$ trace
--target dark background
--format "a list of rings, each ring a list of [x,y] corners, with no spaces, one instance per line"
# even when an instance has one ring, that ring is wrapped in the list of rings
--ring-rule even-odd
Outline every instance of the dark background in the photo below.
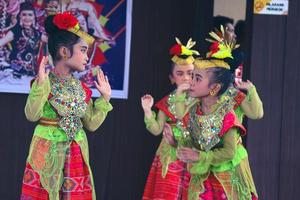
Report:
[[[157,101],[170,91],[170,85],[168,79],[169,62],[168,49],[175,42],[174,37],[178,35],[185,43],[190,36],[201,42],[199,48],[203,50],[205,46],[203,42],[211,23],[213,8],[213,1],[187,0],[157,0],[145,1],[137,0],[133,2],[132,25],[132,34],[129,95],[127,100],[112,100],[114,109],[109,115],[102,126],[94,134],[88,134],[91,154],[90,162],[93,170],[98,199],[109,200],[136,200],[141,199],[146,178],[154,155],[161,138],[153,136],[144,129],[143,114],[140,104],[140,97],[145,93],[151,93]],[[248,50],[245,68],[247,78],[254,82],[263,101],[265,114],[263,119],[258,121],[248,121],[248,135],[247,146],[252,169],[260,199],[267,200],[298,200],[300,195],[299,185],[300,175],[300,129],[297,123],[300,110],[299,94],[300,68],[299,64],[300,40],[300,1],[290,0],[289,16],[280,16],[252,15],[252,1],[248,1],[247,14],[247,34],[248,42],[245,46]],[[24,108],[27,96],[20,94],[2,94],[0,97],[1,112],[0,127],[1,138],[0,143],[1,162],[0,167],[0,199],[9,200],[19,199],[24,168],[33,131],[35,124],[25,121]]]

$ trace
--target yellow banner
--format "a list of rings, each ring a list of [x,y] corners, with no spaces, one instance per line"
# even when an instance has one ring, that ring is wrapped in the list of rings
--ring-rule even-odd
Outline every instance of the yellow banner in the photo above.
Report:
[[[289,1],[287,0],[254,0],[254,14],[258,14],[275,15],[288,15],[288,5]]]

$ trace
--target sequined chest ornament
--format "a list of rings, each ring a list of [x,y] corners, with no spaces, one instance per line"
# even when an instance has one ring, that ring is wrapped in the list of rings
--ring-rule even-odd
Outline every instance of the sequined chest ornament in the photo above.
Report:
[[[226,114],[230,112],[233,108],[234,103],[233,103],[232,99],[225,97],[227,98],[223,98],[215,105],[216,107],[215,111],[210,114],[205,115],[201,115],[197,114],[197,108],[200,104],[195,104],[190,111],[190,117],[187,129],[188,130],[193,141],[195,147],[200,150],[208,151],[217,145],[220,141],[219,133],[220,133],[223,127],[223,121]]]
[[[69,78],[60,78],[50,72],[49,76],[51,83],[51,92],[52,96],[49,101],[50,103],[55,109],[60,116],[58,124],[62,130],[64,130],[69,140],[73,140],[76,134],[83,126],[80,118],[84,117],[85,112],[87,107],[85,100],[86,96],[84,89],[82,87],[81,82],[73,77]]]

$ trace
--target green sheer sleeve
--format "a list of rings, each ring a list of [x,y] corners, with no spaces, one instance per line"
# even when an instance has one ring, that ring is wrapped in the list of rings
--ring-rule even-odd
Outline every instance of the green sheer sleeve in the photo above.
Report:
[[[33,83],[28,96],[25,108],[25,112],[26,118],[30,121],[34,122],[39,120],[43,113],[43,108],[46,102],[47,102],[48,96],[50,92],[50,83],[49,78],[46,78],[42,84],[38,84],[36,80]]]
[[[113,109],[112,105],[108,102],[102,97],[99,97],[93,104],[93,100],[91,99],[88,104],[87,108],[86,113],[83,119],[83,124],[85,128],[92,132],[99,128],[100,126],[103,122],[107,115],[107,113]]]
[[[180,95],[175,95],[174,104],[175,102],[175,108],[176,116],[178,119],[182,119],[187,113],[192,105],[194,105],[194,103],[189,104],[191,105],[186,105],[185,102],[187,94],[185,93],[184,93]]]
[[[263,109],[263,105],[261,100],[256,90],[255,86],[254,86],[250,88],[246,97],[242,102],[241,104],[241,108],[246,116],[251,119],[260,119],[262,118],[264,113]]]
[[[236,153],[237,149],[237,129],[230,129],[223,137],[223,147],[208,151],[209,152],[200,151],[199,156],[199,161],[193,163],[189,163],[188,166],[189,171],[191,174],[191,178],[190,180],[188,194],[189,192],[189,200],[199,200],[199,194],[204,192],[205,190],[203,183],[208,177],[214,167],[225,165],[233,159]]]
[[[182,119],[183,118],[185,114],[187,109],[186,110],[185,100],[185,96],[187,95],[183,94],[179,96],[175,96],[175,106],[176,116],[178,119]]]
[[[232,160],[234,157],[236,152],[237,146],[237,129],[232,129],[224,135],[223,140],[223,146],[222,148],[218,148],[207,152],[203,151],[200,151],[199,156],[199,161],[196,162],[191,165],[190,172],[193,174],[204,174],[208,172],[212,166],[217,166],[225,163]]]
[[[146,125],[147,130],[153,134],[154,135],[160,135],[162,133],[164,126],[165,121],[166,123],[166,116],[163,111],[160,111],[160,109],[156,117],[156,115],[155,112],[152,112],[152,116],[150,118],[144,117],[144,121]]]

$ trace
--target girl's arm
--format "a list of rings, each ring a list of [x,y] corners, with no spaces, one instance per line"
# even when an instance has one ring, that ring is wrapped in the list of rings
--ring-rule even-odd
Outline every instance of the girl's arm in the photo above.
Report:
[[[144,119],[146,126],[147,130],[151,132],[154,135],[160,135],[163,130],[164,124],[166,120],[166,115],[161,111],[159,111],[157,117],[155,113],[155,112],[152,111],[152,107],[154,103],[153,97],[151,95],[147,94],[141,98],[141,103],[144,113]]]
[[[94,81],[96,87],[99,92],[102,96],[99,98],[93,103],[92,99],[89,101],[85,116],[84,115],[83,122],[84,126],[90,131],[94,131],[99,128],[99,127],[103,122],[106,117],[108,112],[112,110],[113,106],[109,103],[111,96],[111,87],[107,78],[104,74],[102,70],[98,70],[97,75],[97,81]]]
[[[185,103],[187,93],[185,92],[190,88],[190,84],[186,83],[182,83],[184,84],[179,85],[176,91],[175,98],[175,105],[176,117],[181,120],[186,114],[189,110],[189,109],[193,104],[186,106]]]
[[[151,112],[151,115],[149,116],[148,117],[145,113],[144,121],[146,125],[147,130],[152,133],[152,134],[156,136],[161,134],[163,130],[165,122],[166,122],[166,116],[163,111],[159,111],[157,117],[155,113],[156,112]]]
[[[203,151],[198,152],[189,148],[182,148],[178,149],[177,153],[179,159],[189,161],[193,161],[192,166],[190,170],[191,173],[198,174],[203,174],[209,171],[210,167],[212,166],[219,165],[223,163],[225,163],[233,159],[235,155],[237,146],[237,130],[238,129],[234,128],[228,131],[223,137],[223,147],[217,149],[211,150],[207,152]]]
[[[36,79],[34,81],[31,87],[27,100],[25,108],[25,114],[27,119],[34,122],[39,120],[43,113],[43,108],[47,100],[51,89],[50,88],[50,82],[48,77],[49,71],[47,73],[45,70],[45,66],[48,61],[48,57],[43,57],[43,58],[40,65],[38,75]]]
[[[12,31],[9,31],[4,37],[0,39],[0,46],[3,46],[10,42],[14,39],[14,36]]]
[[[107,113],[113,109],[112,105],[108,102],[102,97],[99,97],[94,103],[92,99],[89,101],[85,116],[84,116],[83,120],[83,124],[88,130],[93,132],[94,131],[98,129],[103,122],[107,115]]]
[[[248,90],[246,91],[248,92],[246,98],[242,101],[241,106],[242,111],[243,111],[248,118],[253,119],[260,119],[262,118],[264,113],[263,109],[263,105],[261,100],[258,94],[254,85],[248,80],[247,82],[238,82],[236,86],[240,89]]]

